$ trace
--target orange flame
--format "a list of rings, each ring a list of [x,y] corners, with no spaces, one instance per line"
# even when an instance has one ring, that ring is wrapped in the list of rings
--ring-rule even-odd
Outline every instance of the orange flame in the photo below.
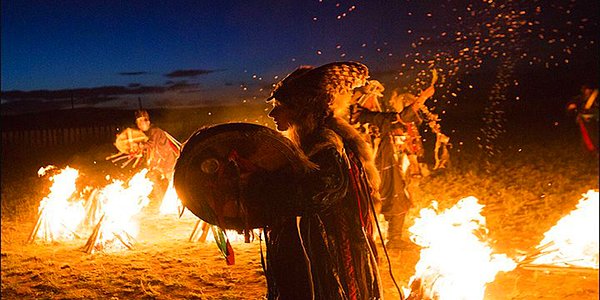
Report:
[[[161,205],[159,210],[160,214],[164,215],[169,214],[178,214],[183,208],[182,203],[177,194],[173,184],[173,180],[170,180],[168,187],[162,200]]]
[[[79,175],[79,171],[68,166],[49,178],[53,183],[47,196],[41,200],[38,210],[40,214],[36,226],[37,229],[33,238],[38,238],[46,242],[71,240],[75,238],[75,233],[84,217],[85,213],[83,204],[83,200],[76,198],[76,180]],[[43,176],[49,169],[55,169],[54,165],[39,169],[38,175]]]
[[[476,198],[471,196],[460,200],[455,206],[439,213],[437,211],[437,201],[432,203],[433,208],[425,208],[420,211],[420,217],[415,220],[415,224],[409,228],[412,240],[421,247],[420,260],[417,264],[415,274],[411,279],[411,285],[417,280],[421,282],[420,291],[412,291],[423,295],[427,299],[483,299],[486,284],[492,282],[498,272],[513,270],[518,264],[503,254],[495,254],[484,238],[487,233],[485,225],[485,219],[480,213],[483,207]]]
[[[104,217],[101,224],[99,236],[94,246],[94,250],[117,250],[131,247],[133,240],[137,235],[139,231],[138,224],[133,218],[140,213],[142,209],[149,204],[149,196],[153,187],[153,183],[146,176],[149,170],[143,169],[132,177],[129,181],[126,188],[123,181],[115,180],[100,191],[99,198],[102,204],[103,213]]]
[[[537,247],[542,249],[541,254],[531,264],[543,264],[559,266],[573,266],[599,269],[599,230],[600,226],[599,215],[599,198],[598,191],[589,190],[580,200],[575,209],[557,222],[557,224],[544,234],[544,238]]]

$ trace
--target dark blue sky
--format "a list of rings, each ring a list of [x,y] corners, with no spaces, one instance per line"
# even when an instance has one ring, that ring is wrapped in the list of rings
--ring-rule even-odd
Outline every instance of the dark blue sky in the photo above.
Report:
[[[230,96],[260,89],[267,90],[271,84],[302,64],[318,65],[338,60],[355,60],[368,64],[373,74],[385,74],[413,81],[423,76],[429,65],[434,65],[453,88],[446,93],[456,92],[456,81],[460,81],[458,72],[469,72],[508,53],[521,61],[524,66],[540,66],[550,68],[565,64],[576,65],[597,62],[598,3],[590,0],[492,2],[455,0],[435,1],[338,1],[320,0],[298,1],[237,1],[2,1],[2,57],[1,72],[3,100],[25,99],[33,95],[4,93],[10,91],[63,90],[112,86],[129,88],[146,87],[179,91],[184,87],[186,97],[218,98],[219,93]]]
[[[2,1],[2,90],[58,89],[107,85],[125,85],[135,81],[144,84],[162,84],[167,80],[163,75],[175,70],[188,69],[221,70],[201,79],[208,82],[243,81],[243,76],[269,76],[288,72],[299,64],[317,64],[341,59],[340,54],[347,53],[346,59],[360,59],[360,54],[376,64],[375,43],[393,39],[396,44],[408,45],[406,5],[383,6],[375,1],[361,4],[324,2],[311,1],[159,1],[10,1]],[[149,72],[136,77],[117,75],[122,72]],[[344,12],[348,15],[340,20],[336,17]],[[397,14],[392,19],[384,20],[387,15]],[[367,44],[368,49],[361,49],[361,44]]]

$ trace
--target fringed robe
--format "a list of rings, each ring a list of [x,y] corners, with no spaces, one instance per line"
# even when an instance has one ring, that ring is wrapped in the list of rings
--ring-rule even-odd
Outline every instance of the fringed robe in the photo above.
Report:
[[[343,143],[340,137],[328,128],[316,133],[304,148],[310,160],[319,166],[318,170],[313,171],[300,180],[301,191],[282,201],[281,214],[275,216],[273,222],[266,230],[267,256],[266,271],[269,299],[311,299],[314,292],[314,299],[380,299],[383,295],[377,265],[377,256],[373,236],[371,188],[360,160],[347,144]]]

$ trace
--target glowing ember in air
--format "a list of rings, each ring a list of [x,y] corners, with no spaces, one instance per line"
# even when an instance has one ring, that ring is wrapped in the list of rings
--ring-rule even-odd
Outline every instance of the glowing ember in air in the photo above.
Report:
[[[96,227],[88,242],[93,241],[93,250],[118,250],[132,247],[133,240],[137,235],[139,231],[138,224],[134,218],[143,208],[149,204],[149,196],[153,188],[153,184],[146,176],[149,170],[143,169],[132,177],[129,181],[126,188],[123,181],[116,180],[102,189],[98,197],[102,204],[103,216]]]
[[[439,213],[437,211],[437,201],[432,203],[433,208],[425,208],[420,211],[420,217],[415,220],[415,224],[409,228],[412,240],[421,247],[420,260],[417,264],[415,274],[411,279],[410,299],[483,299],[486,284],[492,282],[499,271],[510,271],[516,267],[517,263],[503,254],[495,254],[485,240],[487,232],[485,225],[485,219],[480,213],[483,207],[476,198],[471,196],[460,200],[455,206]]]
[[[85,214],[84,208],[82,199],[77,199],[75,182],[79,175],[79,171],[70,167],[66,167],[49,178],[53,183],[47,196],[41,200],[39,207],[39,216],[37,222],[30,238],[30,242],[38,238],[46,242],[72,240],[76,236],[75,232],[83,219]],[[54,165],[39,169],[38,175],[43,176],[48,170],[55,169]]]
[[[542,255],[537,257],[531,264],[540,264],[560,266],[566,267],[571,266],[583,267],[599,269],[599,229],[600,225],[599,216],[599,200],[598,191],[589,190],[580,200],[575,209],[557,222],[557,224],[544,234],[544,238],[536,248],[542,249]]]
[[[159,210],[161,215],[170,214],[179,214],[183,208],[183,206],[180,199],[179,199],[175,189],[173,185],[173,181],[170,180],[168,187],[162,200],[161,205]]]

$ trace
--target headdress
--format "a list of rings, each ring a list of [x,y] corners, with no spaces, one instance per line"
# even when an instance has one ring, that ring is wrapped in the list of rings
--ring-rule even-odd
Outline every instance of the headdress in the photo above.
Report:
[[[302,66],[287,76],[277,84],[268,100],[275,99],[280,102],[295,107],[318,107],[325,108],[332,103],[336,95],[345,94],[360,86],[365,85],[368,77],[368,68],[363,64],[356,62],[334,62],[316,68],[308,66]]]

